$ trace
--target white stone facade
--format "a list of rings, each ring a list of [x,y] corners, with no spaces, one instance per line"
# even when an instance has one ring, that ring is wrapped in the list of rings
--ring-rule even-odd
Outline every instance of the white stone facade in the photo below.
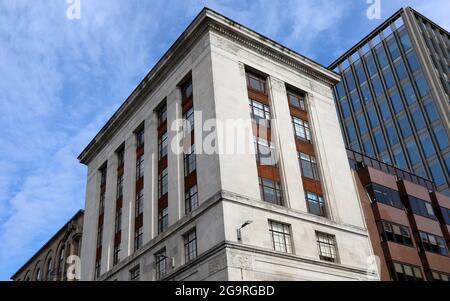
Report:
[[[100,183],[99,168],[108,161],[104,226],[102,243],[101,280],[130,280],[130,270],[140,265],[140,280],[156,280],[155,253],[165,248],[168,259],[167,273],[162,279],[186,280],[367,280],[367,260],[373,254],[346,154],[330,87],[339,76],[312,62],[209,10],[204,10],[191,25],[81,155],[79,160],[88,165],[86,200],[82,253],[82,280],[94,280]],[[169,129],[174,120],[181,117],[181,94],[177,85],[190,73],[192,77],[195,111],[201,112],[203,120],[214,118],[217,123],[235,119],[249,120],[250,113],[245,75],[245,65],[269,75],[268,84],[270,92],[276,146],[281,156],[280,167],[286,207],[261,202],[255,154],[200,154],[196,156],[199,207],[185,216],[183,172],[183,156],[169,152],[168,161],[169,183],[169,228],[161,234],[157,234],[157,189],[158,185],[157,162],[157,119],[154,110],[166,98],[169,140],[180,134]],[[308,214],[301,178],[285,87],[285,83],[306,92],[314,143],[321,174],[329,219]],[[134,130],[145,120],[144,245],[139,251],[133,252],[136,157]],[[112,267],[117,167],[116,150],[125,142],[125,161],[120,262]],[[291,225],[292,254],[273,251],[268,225],[269,219]],[[335,235],[339,262],[333,263],[320,260],[315,231]],[[195,226],[197,234],[197,258],[185,264],[183,235]],[[242,240],[237,240],[237,228],[248,220],[254,222],[241,230]],[[201,132],[196,130],[196,146],[200,145]],[[216,139],[219,146],[225,143],[220,134]]]

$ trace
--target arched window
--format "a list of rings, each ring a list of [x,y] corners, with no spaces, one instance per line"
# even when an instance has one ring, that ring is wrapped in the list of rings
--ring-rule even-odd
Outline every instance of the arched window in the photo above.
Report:
[[[53,279],[53,262],[51,258],[50,258],[47,263],[47,269],[46,280],[48,281],[52,281]]]
[[[65,247],[63,246],[60,251],[59,253],[58,264],[58,274],[61,280],[65,279],[64,278],[64,269],[65,251]]]
[[[36,281],[42,281],[42,276],[41,271],[38,267],[36,274]]]

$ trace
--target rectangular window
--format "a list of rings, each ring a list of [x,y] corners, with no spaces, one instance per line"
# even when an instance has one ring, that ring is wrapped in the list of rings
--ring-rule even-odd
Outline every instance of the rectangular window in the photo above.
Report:
[[[107,169],[106,165],[100,169],[100,186],[102,186],[106,184],[107,174]]]
[[[155,256],[156,275],[156,279],[159,280],[163,278],[166,274],[167,270],[167,260],[166,251],[165,249],[162,251],[158,252]]]
[[[158,217],[158,233],[162,233],[163,232],[167,229],[168,225],[168,207],[165,207],[159,212]]]
[[[419,233],[422,251],[426,251],[439,254],[443,256],[448,256],[448,252],[445,244],[445,240],[442,237],[438,236],[428,233],[420,231]]]
[[[290,105],[299,109],[303,111],[306,111],[305,99],[305,95],[303,94],[296,93],[289,91],[287,92],[289,103]]]
[[[270,143],[270,142],[265,139],[261,138],[258,138],[254,137],[255,146],[256,150],[256,160],[262,165],[267,165],[272,166],[276,165],[275,150],[275,149]]]
[[[321,260],[332,262],[337,262],[337,252],[336,247],[335,236],[333,235],[328,234],[320,232],[316,232],[318,248],[319,248],[319,256]]]
[[[306,196],[308,211],[310,213],[319,216],[326,217],[326,211],[325,202],[323,196],[317,194],[313,192],[310,192],[306,191]]]
[[[119,167],[123,165],[124,163],[124,147],[121,147],[117,152],[118,165]]]
[[[144,129],[143,127],[138,130],[137,130],[135,134],[136,136],[136,148],[140,148],[144,146]]]
[[[290,225],[285,224],[272,221],[269,221],[269,230],[271,237],[272,246],[275,251],[283,252],[288,253],[292,253],[292,245],[291,240]]]
[[[139,227],[139,228],[135,230],[134,245],[134,249],[135,251],[141,248],[143,243],[143,227]]]
[[[270,123],[271,117],[270,110],[269,106],[266,105],[259,102],[255,100],[249,99],[250,108],[251,112],[251,116],[255,121],[257,124],[263,126],[267,128],[270,128]]]
[[[158,197],[160,198],[168,193],[168,175],[167,168],[166,168],[159,174],[158,181]]]
[[[392,262],[390,265],[392,278],[396,281],[423,281],[423,276],[420,268],[418,267],[405,264],[397,262]]]
[[[432,280],[435,281],[450,281],[450,275],[448,274],[443,273],[435,271],[431,271]]]
[[[99,207],[99,215],[100,215],[104,214],[105,200],[105,192],[103,192],[100,194]]]
[[[130,281],[139,281],[140,275],[140,267],[139,265],[131,270],[130,271]]]
[[[100,278],[101,268],[101,263],[99,259],[97,262],[96,260],[94,274],[95,279],[99,279]]]
[[[188,234],[184,235],[184,245],[185,259],[185,263],[189,262],[197,257],[197,242],[196,229],[192,229]]]
[[[282,195],[281,186],[279,182],[274,181],[270,179],[260,177],[259,180],[261,195],[262,200],[266,202],[278,205],[282,205],[283,203],[283,199]]]
[[[136,180],[138,180],[144,177],[144,155],[140,155],[136,160]]]
[[[430,218],[431,219],[436,219],[433,208],[431,203],[428,202],[412,196],[408,196],[409,202],[411,209],[412,213],[418,215]]]
[[[101,247],[102,245],[103,228],[103,225],[99,225],[97,231],[97,249]]]
[[[186,129],[185,127],[185,132],[188,133],[193,131],[194,129],[194,109],[195,108],[191,107],[183,114],[183,120],[187,123],[184,125],[188,127]]]
[[[247,72],[246,75],[247,81],[247,87],[265,94],[266,91],[265,84],[266,84],[266,80],[260,76]]]
[[[441,212],[444,220],[446,224],[446,225],[450,225],[450,209],[442,207],[441,208]]]
[[[383,241],[390,241],[409,246],[413,246],[411,235],[408,227],[390,222],[386,221],[378,221],[378,227],[379,233]]]
[[[186,190],[185,197],[185,207],[186,213],[192,212],[194,210],[198,207],[198,199],[197,184]]]
[[[120,245],[121,244],[117,244],[114,246],[113,253],[113,266],[117,265],[117,264],[119,261]]]
[[[302,173],[303,176],[311,179],[319,181],[320,180],[319,175],[318,169],[315,157],[304,153],[299,152],[299,157],[300,165]]]
[[[115,234],[119,233],[121,230],[122,211],[121,207],[116,210],[115,221]]]
[[[189,175],[196,170],[196,162],[195,145],[191,145],[189,149],[184,155],[184,175],[185,177]]]
[[[168,136],[167,132],[164,132],[158,139],[158,159],[160,159],[166,156],[167,155],[168,145]]]
[[[167,120],[167,106],[165,102],[157,111],[158,122],[158,126],[160,126],[166,122]]]
[[[144,197],[143,188],[136,193],[135,206],[135,217],[139,217],[143,212],[143,205]]]
[[[192,79],[189,79],[182,85],[181,90],[182,94],[182,98],[183,102],[189,99],[193,96],[193,90]]]
[[[293,117],[294,133],[296,138],[310,142],[311,142],[311,133],[310,129],[309,124],[308,122],[303,120],[296,117]]]
[[[123,179],[124,181],[123,175],[119,175],[121,176],[118,176],[117,181],[117,190],[116,194],[117,199],[121,198],[123,195]]]
[[[399,192],[383,186],[373,183],[366,187],[366,189],[369,195],[372,202],[378,202],[401,209],[403,206],[400,197]]]

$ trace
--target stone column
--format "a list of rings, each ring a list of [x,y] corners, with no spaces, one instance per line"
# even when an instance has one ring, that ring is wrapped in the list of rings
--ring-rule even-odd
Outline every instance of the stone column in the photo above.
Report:
[[[157,190],[158,176],[157,172],[158,164],[158,148],[157,125],[157,118],[155,113],[152,113],[145,121],[144,170],[144,197],[143,238],[143,243],[146,243],[156,236],[157,232]]]
[[[117,178],[117,157],[114,152],[108,157],[107,170],[106,190],[105,197],[104,220],[103,227],[102,248],[101,271],[102,274],[106,272],[111,268],[112,262],[113,243],[115,215],[116,194]]]
[[[183,134],[182,125],[181,92],[179,88],[175,88],[167,97],[167,118],[168,140],[169,143],[168,148],[168,202],[169,226],[173,224],[179,220],[183,214],[181,204],[184,194],[184,165],[182,148],[177,141],[180,141]]]
[[[123,194],[122,223],[121,246],[119,257],[122,259],[131,255],[133,249],[134,229],[134,213],[136,173],[136,141],[133,133],[125,140],[124,169]]]
[[[296,147],[291,115],[290,114],[289,106],[284,82],[270,75],[269,80],[269,84],[271,103],[272,114],[274,119],[272,123],[272,127],[273,137],[272,142],[274,143],[277,150],[279,161],[279,169],[281,177],[284,198],[287,206],[291,208],[307,212],[307,208],[302,181],[300,167],[298,163],[298,156]]]

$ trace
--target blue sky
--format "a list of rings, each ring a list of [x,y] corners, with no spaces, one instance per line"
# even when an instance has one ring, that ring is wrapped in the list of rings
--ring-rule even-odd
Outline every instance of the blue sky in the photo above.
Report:
[[[327,65],[402,6],[412,6],[442,26],[449,30],[450,3],[446,0],[400,1],[381,0],[381,20],[369,20],[366,16],[367,0],[253,0],[249,1],[153,0],[81,0],[81,19],[69,20],[66,16],[67,0],[0,0],[0,251],[0,280],[6,280],[79,209],[84,206],[86,168],[77,161],[76,157],[107,120],[203,7],[207,6],[323,64]]]

